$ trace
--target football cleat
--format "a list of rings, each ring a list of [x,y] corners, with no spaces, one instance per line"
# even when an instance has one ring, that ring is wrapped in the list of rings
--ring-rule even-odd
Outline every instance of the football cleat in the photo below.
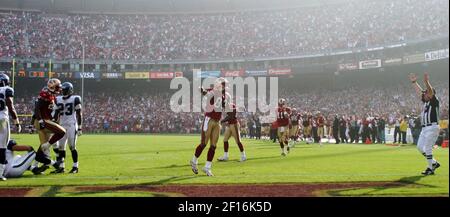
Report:
[[[44,165],[40,167],[37,167],[33,168],[32,172],[33,172],[34,175],[39,175],[44,173],[49,167],[50,166]]]
[[[78,167],[73,167],[69,173],[74,174],[78,173],[79,172]]]
[[[57,169],[49,173],[54,174],[64,173],[65,171],[66,170],[62,167],[61,167]]]
[[[420,174],[425,175],[434,175],[434,171],[432,169],[428,168]]]
[[[433,167],[432,170],[435,171],[438,167],[439,169],[440,165],[439,162],[437,162],[433,164],[432,167]]]
[[[7,180],[4,176],[0,176],[0,181],[6,181]]]
[[[206,173],[206,175],[211,177],[214,176],[212,173],[210,168],[205,167],[201,170]]]
[[[197,164],[195,164],[191,159],[190,163],[192,170],[194,174],[198,174],[198,171]]]
[[[281,155],[282,156],[284,157],[288,155],[284,152],[282,152]]]
[[[218,161],[223,161],[221,162],[228,161],[228,157],[224,156],[223,156],[219,158],[218,157]]]
[[[241,162],[243,162],[247,160],[246,156],[241,156],[240,161]]]
[[[53,166],[55,170],[59,170],[60,168],[61,163],[58,161],[56,162],[51,166]]]

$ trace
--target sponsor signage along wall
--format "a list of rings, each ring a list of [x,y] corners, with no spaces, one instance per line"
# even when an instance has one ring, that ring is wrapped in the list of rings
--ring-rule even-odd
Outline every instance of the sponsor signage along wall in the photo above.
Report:
[[[442,59],[449,58],[449,49],[440,49],[442,50],[438,50],[425,53],[425,61],[430,61]]]
[[[383,65],[387,66],[398,65],[402,64],[402,58],[392,58],[394,59],[390,59],[384,60]]]
[[[174,72],[150,72],[150,78],[153,79],[170,79],[174,78]]]
[[[360,61],[359,64],[359,68],[362,69],[366,69],[377,68],[381,67],[381,59],[374,59],[376,60],[372,60]]]
[[[123,74],[119,72],[109,72],[105,73],[102,73],[102,77],[108,79],[118,79],[123,78]]]
[[[406,56],[403,59],[403,63],[406,64],[417,63],[424,62],[425,60],[425,54],[423,53],[419,54],[418,54]]]
[[[78,78],[91,79],[96,79],[100,78],[100,73],[98,72],[75,72],[74,74],[74,78]]]
[[[222,70],[222,76],[225,77],[241,77],[245,75],[244,70]]]
[[[197,71],[197,77],[202,78],[213,78],[220,77],[221,75],[221,71]]]
[[[339,64],[338,66],[338,70],[340,71],[353,70],[357,70],[358,68],[358,64],[354,63],[342,63],[344,64]]]
[[[68,78],[72,78],[73,74],[72,72],[50,72],[50,77],[53,78],[62,78],[60,79]]]
[[[247,70],[245,71],[247,76],[267,76],[267,71],[265,70]]]
[[[28,74],[29,77],[38,77],[42,78],[46,77],[46,73],[43,71],[29,71]]]
[[[292,71],[291,68],[275,68],[273,69],[269,69],[268,72],[269,75],[292,75]]]
[[[150,76],[149,72],[125,72],[125,79],[149,79],[150,77]]]

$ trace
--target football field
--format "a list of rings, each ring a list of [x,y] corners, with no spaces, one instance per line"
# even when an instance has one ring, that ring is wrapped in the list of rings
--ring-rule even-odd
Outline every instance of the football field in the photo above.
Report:
[[[448,149],[437,148],[434,152],[435,156],[442,165],[433,176],[424,177],[419,173],[426,168],[426,162],[413,145],[400,146],[355,144],[325,144],[321,147],[317,144],[298,144],[287,157],[281,157],[279,145],[268,141],[245,139],[243,141],[248,159],[246,162],[238,162],[240,154],[235,142],[230,140],[230,162],[213,162],[214,177],[208,177],[200,171],[198,175],[193,174],[189,165],[189,161],[199,140],[199,136],[183,135],[84,135],[78,139],[80,174],[49,174],[52,169],[47,170],[46,174],[37,176],[28,171],[21,178],[9,179],[5,182],[0,182],[0,196],[99,196],[274,196],[449,196],[449,156]],[[22,135],[11,135],[20,144],[31,145],[36,148],[38,144],[37,135]],[[215,160],[223,154],[222,136],[215,154]],[[66,171],[70,170],[72,162],[70,151],[67,150]],[[203,166],[206,159],[206,148],[199,161],[199,169]]]

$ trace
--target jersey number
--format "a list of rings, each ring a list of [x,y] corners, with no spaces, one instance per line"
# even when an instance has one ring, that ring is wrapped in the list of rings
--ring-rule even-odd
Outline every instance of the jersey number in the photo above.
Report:
[[[58,103],[57,106],[58,106],[58,110],[62,113],[59,114],[69,116],[73,114],[74,109],[74,105],[73,103],[61,104],[63,103]]]
[[[285,112],[278,112],[278,118],[281,119],[285,119]]]

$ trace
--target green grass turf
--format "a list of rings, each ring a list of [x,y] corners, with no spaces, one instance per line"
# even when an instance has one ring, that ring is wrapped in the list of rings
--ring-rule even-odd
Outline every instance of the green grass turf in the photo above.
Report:
[[[426,162],[413,145],[398,147],[382,145],[344,144],[340,145],[326,144],[322,147],[316,144],[312,145],[301,144],[296,146],[287,157],[281,157],[278,144],[266,141],[260,141],[244,139],[248,161],[243,163],[238,162],[240,154],[238,149],[234,142],[230,142],[230,162],[213,162],[213,172],[216,177],[206,177],[201,171],[198,176],[193,174],[188,163],[199,140],[199,136],[153,135],[84,135],[78,139],[80,174],[66,174],[50,175],[48,170],[46,175],[34,176],[31,172],[27,171],[22,178],[10,179],[6,182],[0,182],[0,187],[15,186],[51,186],[90,185],[149,184],[190,184],[291,183],[300,183],[382,181],[399,181],[408,185],[385,188],[350,189],[346,190],[333,191],[331,195],[356,196],[415,196],[420,195],[449,196],[449,156],[448,149],[436,149],[434,153],[436,158],[442,163],[435,176],[424,177],[419,174],[426,166]],[[38,144],[37,135],[28,135],[22,134],[11,136],[20,144],[32,145],[37,148]],[[220,140],[215,156],[216,160],[223,152],[223,146]],[[70,151],[67,151],[66,170],[70,169],[71,165]],[[199,161],[202,167],[206,159],[207,149],[205,149]],[[109,192],[93,193],[94,196],[110,196]],[[59,196],[73,196],[72,193],[63,193]],[[142,196],[142,192],[135,196]]]

